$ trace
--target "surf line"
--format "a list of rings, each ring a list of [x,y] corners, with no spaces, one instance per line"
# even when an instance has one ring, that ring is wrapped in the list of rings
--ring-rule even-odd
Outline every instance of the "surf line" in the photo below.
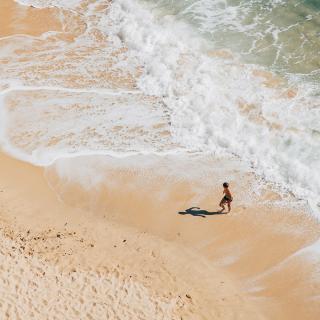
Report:
[[[60,91],[70,93],[93,93],[103,95],[108,95],[119,96],[125,94],[132,94],[134,95],[143,94],[141,91],[137,90],[115,90],[98,88],[88,89],[84,89],[68,88],[62,87],[42,86],[17,86],[13,87],[10,87],[1,91],[0,90],[0,95],[5,95],[11,92],[18,91],[37,91],[41,90],[46,91]]]

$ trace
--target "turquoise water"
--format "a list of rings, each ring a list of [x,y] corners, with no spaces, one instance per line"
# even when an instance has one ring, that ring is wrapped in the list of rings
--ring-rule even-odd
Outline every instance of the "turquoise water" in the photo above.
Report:
[[[295,0],[284,1],[278,0],[253,0],[249,1],[233,0],[175,0],[145,0],[155,8],[159,9],[162,14],[170,14],[193,25],[197,31],[209,40],[214,49],[230,49],[234,54],[238,55],[243,62],[262,65],[289,78],[298,77],[311,82],[316,86],[320,78],[320,0],[301,1]]]

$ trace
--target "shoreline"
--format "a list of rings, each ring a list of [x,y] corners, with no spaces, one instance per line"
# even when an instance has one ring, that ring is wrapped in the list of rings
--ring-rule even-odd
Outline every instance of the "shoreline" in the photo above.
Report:
[[[129,226],[124,226],[87,211],[73,208],[60,202],[55,194],[46,184],[42,169],[1,155],[0,160],[2,171],[0,175],[1,187],[1,226],[5,242],[12,241],[19,250],[6,248],[1,251],[18,258],[18,263],[23,265],[24,273],[32,272],[34,268],[33,263],[36,258],[36,264],[41,264],[41,272],[49,273],[53,277],[54,270],[61,270],[56,274],[64,296],[70,289],[69,283],[61,284],[59,272],[64,276],[73,274],[80,282],[84,280],[78,273],[87,277],[87,287],[90,276],[106,279],[112,278],[114,274],[118,277],[120,289],[124,281],[132,278],[144,288],[130,291],[131,298],[128,302],[134,317],[135,308],[142,308],[147,315],[149,307],[139,300],[137,305],[130,305],[142,291],[148,290],[148,297],[156,303],[165,302],[172,307],[172,313],[167,315],[175,319],[181,317],[188,319],[209,319],[221,313],[225,319],[231,319],[235,312],[255,320],[257,313],[253,307],[237,294],[237,289],[228,274],[209,265],[205,259],[178,243],[162,240],[148,232],[143,232]],[[37,277],[32,280],[40,288],[47,277]],[[152,316],[156,319],[165,317],[162,310],[157,310]],[[44,306],[40,298],[32,302],[42,311]],[[67,295],[66,299],[76,305],[76,301]],[[114,309],[112,305],[106,304],[105,310]],[[119,292],[110,290],[111,297]],[[123,312],[125,320],[125,311],[120,308],[118,316]],[[103,298],[96,292],[95,299]],[[91,318],[99,316],[92,311]],[[10,278],[12,287],[16,280]],[[29,292],[25,292],[25,299],[28,299]],[[230,307],[228,300],[233,300]],[[7,273],[2,272],[2,277]]]
[[[1,154],[1,217],[13,238],[49,267],[54,266],[66,273],[74,268],[95,273],[101,268],[113,269],[118,263],[121,267],[121,275],[125,277],[134,272],[138,282],[152,291],[171,293],[176,298],[183,295],[192,295],[192,308],[187,303],[186,319],[205,319],[214,316],[217,308],[223,319],[232,319],[229,309],[238,314],[242,313],[249,319],[255,319],[260,314],[261,318],[299,319],[303,315],[305,319],[316,319],[318,305],[316,301],[306,303],[317,292],[319,283],[308,283],[316,270],[316,265],[306,263],[303,255],[295,257],[294,253],[316,241],[319,226],[312,218],[282,209],[247,206],[245,210],[236,204],[229,215],[209,215],[205,217],[179,214],[182,203],[189,205],[196,199],[191,193],[187,182],[178,182],[169,177],[165,180],[155,174],[146,173],[133,167],[131,171],[126,167],[119,173],[119,163],[114,173],[111,165],[107,171],[116,181],[107,180],[114,190],[108,189],[108,201],[109,211],[101,211],[101,207],[90,208],[83,194],[90,194],[90,190],[85,191],[78,186],[68,185],[62,189],[65,197],[63,204],[54,190],[55,185],[48,186],[48,180],[53,183],[52,173]],[[211,195],[198,204],[202,208],[209,208],[218,200],[220,189],[214,189]],[[107,200],[93,188],[91,194],[97,202]],[[158,280],[158,276],[164,276],[170,274],[171,284]],[[167,196],[159,197],[159,187],[168,191]],[[125,189],[129,185],[138,191],[132,194],[132,189]],[[28,245],[21,243],[21,238],[27,239]],[[142,180],[146,182],[143,190],[140,184]],[[71,202],[79,199],[77,207]],[[39,237],[45,240],[31,240]],[[217,292],[217,286],[222,290]],[[304,234],[308,229],[309,235]],[[221,287],[222,282],[227,284]]]

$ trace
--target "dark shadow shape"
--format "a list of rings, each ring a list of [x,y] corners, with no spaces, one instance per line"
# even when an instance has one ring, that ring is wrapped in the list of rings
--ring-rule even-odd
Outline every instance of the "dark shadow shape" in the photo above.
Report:
[[[184,210],[186,211],[181,211],[177,213],[183,215],[188,214],[189,214],[193,216],[199,216],[204,218],[209,215],[216,215],[227,214],[227,212],[216,211],[214,212],[210,212],[206,210],[203,210],[198,207],[192,207],[188,209]]]

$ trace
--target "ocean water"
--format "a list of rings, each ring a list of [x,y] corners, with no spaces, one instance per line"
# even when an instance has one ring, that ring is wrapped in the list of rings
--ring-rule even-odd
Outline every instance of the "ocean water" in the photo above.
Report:
[[[99,0],[91,3],[79,0],[20,0],[24,4],[38,7],[55,6],[60,8],[60,18],[66,32],[73,35],[72,40],[63,38],[60,32],[49,32],[37,37],[17,35],[1,39],[0,59],[6,62],[0,65],[0,130],[2,147],[18,158],[40,165],[48,165],[60,158],[90,154],[103,154],[121,157],[136,154],[211,154],[217,157],[229,157],[249,164],[258,175],[286,192],[290,192],[308,203],[313,213],[319,214],[320,206],[320,13],[318,1],[278,0],[259,1],[221,0],[193,0],[161,1],[115,0],[111,2]]]
[[[320,49],[319,39],[320,9],[320,2],[316,1],[282,0],[268,0],[264,1],[258,0],[228,0],[224,1],[218,0],[185,0],[175,1],[165,0],[163,1],[148,1],[154,8],[158,8],[164,13],[173,15],[177,18],[190,23],[204,37],[209,40],[213,48],[222,49],[228,48],[240,57],[243,62],[263,65],[274,72],[290,77],[304,76],[303,80],[315,81],[315,89],[319,91],[318,87],[320,62],[318,57]]]

